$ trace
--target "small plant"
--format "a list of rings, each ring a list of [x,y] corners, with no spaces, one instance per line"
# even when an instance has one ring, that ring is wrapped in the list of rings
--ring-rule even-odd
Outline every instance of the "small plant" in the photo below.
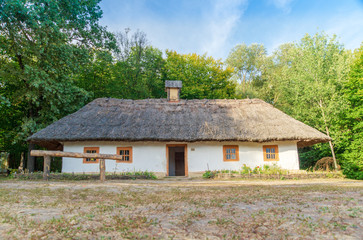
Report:
[[[248,174],[252,172],[252,169],[248,166],[245,164],[243,164],[241,174]]]
[[[281,168],[281,167],[274,163],[275,164],[269,165],[264,165],[261,170],[261,174],[287,174],[287,170]]]
[[[206,170],[204,174],[203,172],[203,178],[210,179],[215,177],[215,172],[208,170],[207,171]]]
[[[350,212],[349,215],[350,217],[354,218],[358,218],[361,214],[362,212],[363,214],[363,210],[362,209],[358,207],[353,207],[355,208],[349,208],[348,211]]]
[[[261,172],[260,173],[260,168],[261,167],[257,166],[253,169],[252,173],[256,174],[260,174]]]

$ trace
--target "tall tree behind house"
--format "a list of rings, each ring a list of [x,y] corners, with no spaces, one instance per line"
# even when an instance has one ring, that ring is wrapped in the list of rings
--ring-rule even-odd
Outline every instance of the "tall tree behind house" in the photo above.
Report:
[[[113,48],[115,45],[114,36],[98,23],[103,13],[98,5],[99,0],[82,1],[40,0],[25,0],[21,1],[5,0],[0,2],[0,56],[7,61],[1,66],[0,73],[1,84],[3,89],[14,89],[13,93],[8,91],[4,95],[15,110],[20,109],[17,116],[21,119],[13,129],[16,134],[15,142],[24,143],[28,136],[52,122],[67,114],[75,111],[84,104],[88,96],[87,92],[73,84],[72,76],[80,70],[82,65],[87,64],[90,60],[89,53],[91,49]],[[34,171],[34,158],[28,156],[28,170]],[[29,143],[29,149],[35,147]]]

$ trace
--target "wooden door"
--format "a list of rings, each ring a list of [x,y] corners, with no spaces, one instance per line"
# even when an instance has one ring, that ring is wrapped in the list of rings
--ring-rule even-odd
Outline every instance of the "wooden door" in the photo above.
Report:
[[[175,176],[185,176],[185,167],[184,156],[184,152],[175,152]]]

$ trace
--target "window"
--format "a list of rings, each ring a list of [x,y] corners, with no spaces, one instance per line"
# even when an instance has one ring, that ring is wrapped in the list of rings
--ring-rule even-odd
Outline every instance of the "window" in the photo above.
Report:
[[[84,147],[84,153],[99,153],[99,147]],[[83,158],[83,163],[99,163],[99,159],[89,158]]]
[[[223,145],[223,160],[226,161],[239,161],[239,149],[237,145],[228,145],[230,146],[225,145],[224,147]]]
[[[122,160],[116,160],[117,163],[123,162],[124,163],[132,163],[132,147],[118,147],[117,149],[117,153],[115,153],[122,156]]]
[[[278,151],[278,146],[276,145],[264,145],[263,147],[264,161],[277,161],[279,160]]]

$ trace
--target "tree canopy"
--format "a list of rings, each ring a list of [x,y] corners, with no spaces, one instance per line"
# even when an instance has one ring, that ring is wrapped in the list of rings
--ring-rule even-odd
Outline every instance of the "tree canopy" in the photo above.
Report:
[[[356,50],[354,60],[351,65],[348,79],[344,82],[343,95],[349,106],[345,110],[345,114],[342,122],[345,124],[341,127],[345,133],[344,143],[343,154],[345,171],[348,176],[359,179],[363,179],[363,43],[360,48]]]
[[[232,68],[228,67],[224,70],[223,66],[223,62],[214,59],[205,55],[201,56],[196,54],[179,54],[174,51],[166,51],[166,58],[165,71],[166,79],[177,80],[183,80],[183,87],[181,93],[181,98],[192,99],[201,99],[205,98],[209,99],[224,98],[235,98],[235,83],[230,80],[233,70]]]
[[[353,66],[351,52],[344,49],[343,45],[338,42],[335,35],[331,37],[322,32],[314,35],[306,35],[299,42],[280,45],[272,55],[268,56],[261,54],[258,63],[252,63],[256,67],[251,67],[239,58],[248,58],[249,47],[245,45],[239,45],[233,49],[226,62],[229,66],[233,64],[238,67],[237,63],[245,68],[240,68],[248,73],[247,69],[258,69],[258,75],[253,75],[246,82],[247,93],[265,100],[295,118],[331,136],[332,140],[331,147],[326,144],[320,144],[301,150],[300,157],[302,167],[310,167],[320,158],[331,155],[332,149],[337,153],[339,163],[342,167],[351,166],[347,161],[362,162],[361,150],[361,135],[362,130],[360,125],[361,113],[360,109],[361,99],[362,79],[359,75],[363,69],[360,60],[360,50],[356,52]]]
[[[63,116],[76,110],[86,102],[88,95],[86,91],[72,83],[74,74],[81,70],[82,66],[89,63],[91,49],[110,48],[114,46],[114,37],[103,27],[99,25],[98,21],[103,14],[96,0],[86,1],[77,1],[19,0],[6,0],[0,2],[0,51],[2,62],[0,74],[2,93],[2,99],[6,99],[6,103],[11,105],[11,109],[18,109],[16,117],[22,120],[17,121],[18,125],[10,128],[17,133],[9,135],[16,135],[13,141],[23,141],[31,134]],[[14,113],[10,111],[5,118],[10,117]]]
[[[266,48],[261,44],[252,44],[249,46],[243,43],[238,45],[231,50],[226,61],[226,65],[234,69],[233,75],[233,79],[240,83],[237,87],[237,94],[242,98],[251,97],[255,97],[255,93],[253,91],[252,84],[256,85],[261,78],[262,73],[267,55]]]

